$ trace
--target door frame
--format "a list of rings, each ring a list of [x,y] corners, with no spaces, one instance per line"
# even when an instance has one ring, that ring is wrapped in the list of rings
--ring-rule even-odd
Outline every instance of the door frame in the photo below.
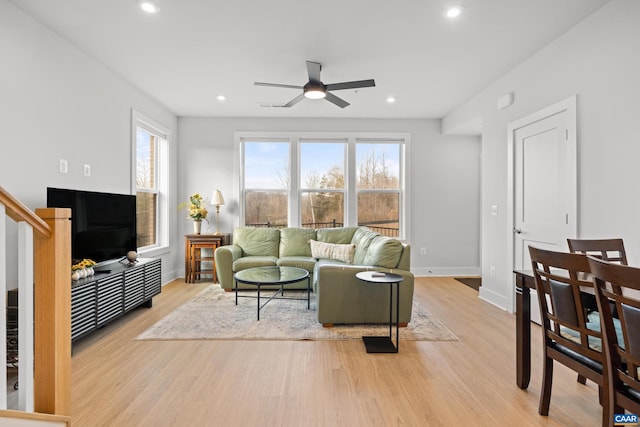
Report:
[[[515,208],[514,204],[515,198],[515,138],[516,130],[562,112],[566,112],[566,122],[568,151],[567,152],[567,176],[570,181],[567,187],[569,191],[568,216],[569,224],[573,224],[573,237],[577,236],[577,193],[578,189],[577,182],[577,94],[564,100],[507,124],[508,136],[507,195],[507,235],[508,273],[507,282],[510,286],[508,312],[515,312],[515,281],[513,273],[515,252],[514,247],[514,238]]]

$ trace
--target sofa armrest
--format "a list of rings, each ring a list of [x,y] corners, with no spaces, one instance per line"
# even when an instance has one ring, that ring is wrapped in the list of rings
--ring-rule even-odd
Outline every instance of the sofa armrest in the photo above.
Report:
[[[226,245],[217,248],[214,255],[216,266],[216,271],[218,279],[218,282],[222,288],[229,289],[233,288],[233,263],[242,256],[242,248],[237,245]]]
[[[390,269],[379,267],[326,263],[316,267],[316,283],[318,320],[322,324],[355,323],[383,323],[388,321],[388,296],[389,292],[387,286],[380,286],[366,283],[355,277],[356,273],[362,271],[379,271],[398,274],[404,278],[400,286],[400,323],[409,323],[411,318],[414,287],[414,275],[410,271],[398,269]]]

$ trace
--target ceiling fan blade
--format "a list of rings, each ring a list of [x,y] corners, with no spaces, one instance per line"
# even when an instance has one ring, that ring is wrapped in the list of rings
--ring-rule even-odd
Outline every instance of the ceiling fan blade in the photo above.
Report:
[[[301,94],[299,95],[290,101],[282,105],[279,105],[273,107],[287,108],[292,106],[304,99],[304,94]]]
[[[254,82],[254,85],[258,86],[277,87],[284,88],[299,89],[303,89],[303,87],[302,86],[292,85],[279,84],[269,83],[258,82]]]
[[[321,68],[321,64],[314,62],[310,61],[306,61],[309,79],[310,81],[314,81],[321,82],[320,75]]]
[[[372,78],[368,80],[363,80],[357,81],[345,82],[330,84],[326,85],[327,90],[339,90],[370,87],[375,87],[375,82]]]
[[[350,105],[348,102],[328,92],[327,91],[325,99],[340,107],[340,108],[344,108]]]

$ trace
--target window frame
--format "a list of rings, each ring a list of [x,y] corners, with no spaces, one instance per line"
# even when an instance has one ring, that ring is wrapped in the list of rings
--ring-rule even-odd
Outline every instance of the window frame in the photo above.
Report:
[[[410,173],[408,160],[410,156],[410,133],[406,132],[258,132],[238,132],[234,133],[236,157],[239,172],[236,176],[235,181],[239,211],[238,226],[245,226],[244,185],[244,142],[289,142],[290,151],[289,158],[289,190],[288,199],[288,227],[301,227],[302,211],[301,205],[302,193],[311,189],[302,189],[300,171],[301,158],[300,153],[301,142],[320,142],[327,141],[327,143],[346,142],[345,157],[345,182],[344,189],[339,191],[344,191],[344,226],[356,226],[358,222],[357,213],[357,199],[359,191],[356,187],[356,146],[357,142],[372,143],[400,143],[399,190],[372,190],[376,192],[387,191],[399,194],[399,222],[398,239],[405,241],[410,234],[410,219],[409,180]],[[321,191],[337,191],[331,189]]]
[[[156,213],[156,244],[138,248],[139,255],[151,257],[169,252],[169,194],[169,147],[171,136],[169,129],[144,114],[132,109],[131,116],[131,193],[135,195],[139,192],[149,192],[157,194]],[[153,190],[137,188],[137,135],[138,127],[155,136],[156,143],[155,150],[155,174],[156,188]]]

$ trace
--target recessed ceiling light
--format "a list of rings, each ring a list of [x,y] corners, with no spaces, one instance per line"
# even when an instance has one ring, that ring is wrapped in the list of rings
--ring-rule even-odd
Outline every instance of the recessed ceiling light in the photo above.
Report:
[[[223,95],[221,94],[217,96],[217,100],[220,101],[225,101],[226,99],[227,98]]]
[[[460,5],[455,5],[457,6],[452,6],[446,9],[444,13],[446,17],[451,19],[459,17],[462,13],[464,8]]]
[[[140,3],[140,7],[144,12],[152,14],[157,13],[158,10],[156,5],[152,2],[148,1],[144,1]]]
[[[386,100],[387,103],[391,103],[389,104],[395,103],[396,100],[395,97],[391,96],[389,96]]]

